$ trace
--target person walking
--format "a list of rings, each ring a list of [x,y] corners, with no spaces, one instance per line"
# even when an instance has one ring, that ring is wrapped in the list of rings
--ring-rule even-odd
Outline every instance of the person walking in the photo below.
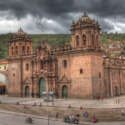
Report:
[[[120,98],[118,98],[118,105],[120,102]]]
[[[59,117],[59,113],[57,111],[56,113],[56,119],[60,118]]]
[[[92,120],[93,123],[96,123],[97,121],[96,117],[97,116],[93,115]]]

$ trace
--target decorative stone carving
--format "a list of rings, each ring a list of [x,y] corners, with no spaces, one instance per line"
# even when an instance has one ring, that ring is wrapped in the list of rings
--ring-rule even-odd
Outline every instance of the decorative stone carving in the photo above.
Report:
[[[28,77],[24,80],[24,84],[31,84],[32,83],[32,79]]]

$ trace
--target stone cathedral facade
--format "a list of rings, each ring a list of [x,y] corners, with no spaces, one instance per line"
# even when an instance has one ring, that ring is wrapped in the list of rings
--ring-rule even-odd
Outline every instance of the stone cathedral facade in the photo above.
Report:
[[[84,15],[76,22],[72,22],[71,31],[71,35],[72,39],[70,43],[62,47],[58,47],[53,49],[45,41],[41,42],[41,45],[33,52],[32,45],[32,38],[21,29],[16,33],[12,35],[9,42],[8,79],[8,92],[9,96],[34,97],[42,97],[42,93],[46,91],[46,92],[51,91],[55,94],[56,97],[63,98],[69,97],[70,98],[95,98],[101,95],[105,97],[117,96],[120,95],[125,94],[125,60],[118,58],[111,59],[106,56],[104,58],[104,51],[103,51],[100,39],[100,27],[98,23],[90,18],[86,14],[82,14]]]

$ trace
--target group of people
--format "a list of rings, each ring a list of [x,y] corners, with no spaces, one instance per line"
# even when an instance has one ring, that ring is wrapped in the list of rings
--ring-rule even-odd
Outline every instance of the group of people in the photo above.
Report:
[[[115,104],[119,104],[120,103],[120,99],[118,98],[115,99]]]
[[[80,115],[78,114],[74,115],[68,115],[64,116],[64,122],[70,123],[79,124],[79,119]]]
[[[95,123],[97,122],[97,117],[96,119],[95,113],[92,117],[92,122]],[[84,118],[88,118],[89,115],[87,111],[86,110],[83,114],[83,116]]]
[[[31,118],[30,116],[26,118],[26,123],[32,124],[33,122],[32,116]]]
[[[64,122],[69,123],[79,124],[80,118],[80,114],[76,114],[74,115],[66,115],[63,117],[64,121]],[[84,111],[82,117],[86,119],[87,118],[89,117],[89,113],[86,111]],[[97,122],[97,117],[96,119],[95,113],[92,117],[92,122],[95,123]],[[57,112],[56,115],[56,119],[60,118],[59,117],[59,112]]]
[[[99,100],[103,101],[104,100],[104,96],[97,96],[96,98]]]

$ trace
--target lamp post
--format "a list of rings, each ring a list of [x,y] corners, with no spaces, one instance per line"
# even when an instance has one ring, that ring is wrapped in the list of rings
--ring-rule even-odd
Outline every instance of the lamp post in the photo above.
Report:
[[[49,120],[50,120],[49,116],[50,118],[49,113],[48,106],[48,102],[52,101],[53,101],[53,92],[51,91],[47,92],[43,92],[42,94],[44,98],[44,102],[45,100],[47,103],[47,107],[48,119],[48,125],[49,125]]]
[[[49,110],[48,112],[48,125],[49,125]]]
[[[48,105],[49,97],[49,92],[47,92],[47,107],[48,110]],[[48,111],[47,109],[48,114],[48,125],[49,125],[49,109]]]

